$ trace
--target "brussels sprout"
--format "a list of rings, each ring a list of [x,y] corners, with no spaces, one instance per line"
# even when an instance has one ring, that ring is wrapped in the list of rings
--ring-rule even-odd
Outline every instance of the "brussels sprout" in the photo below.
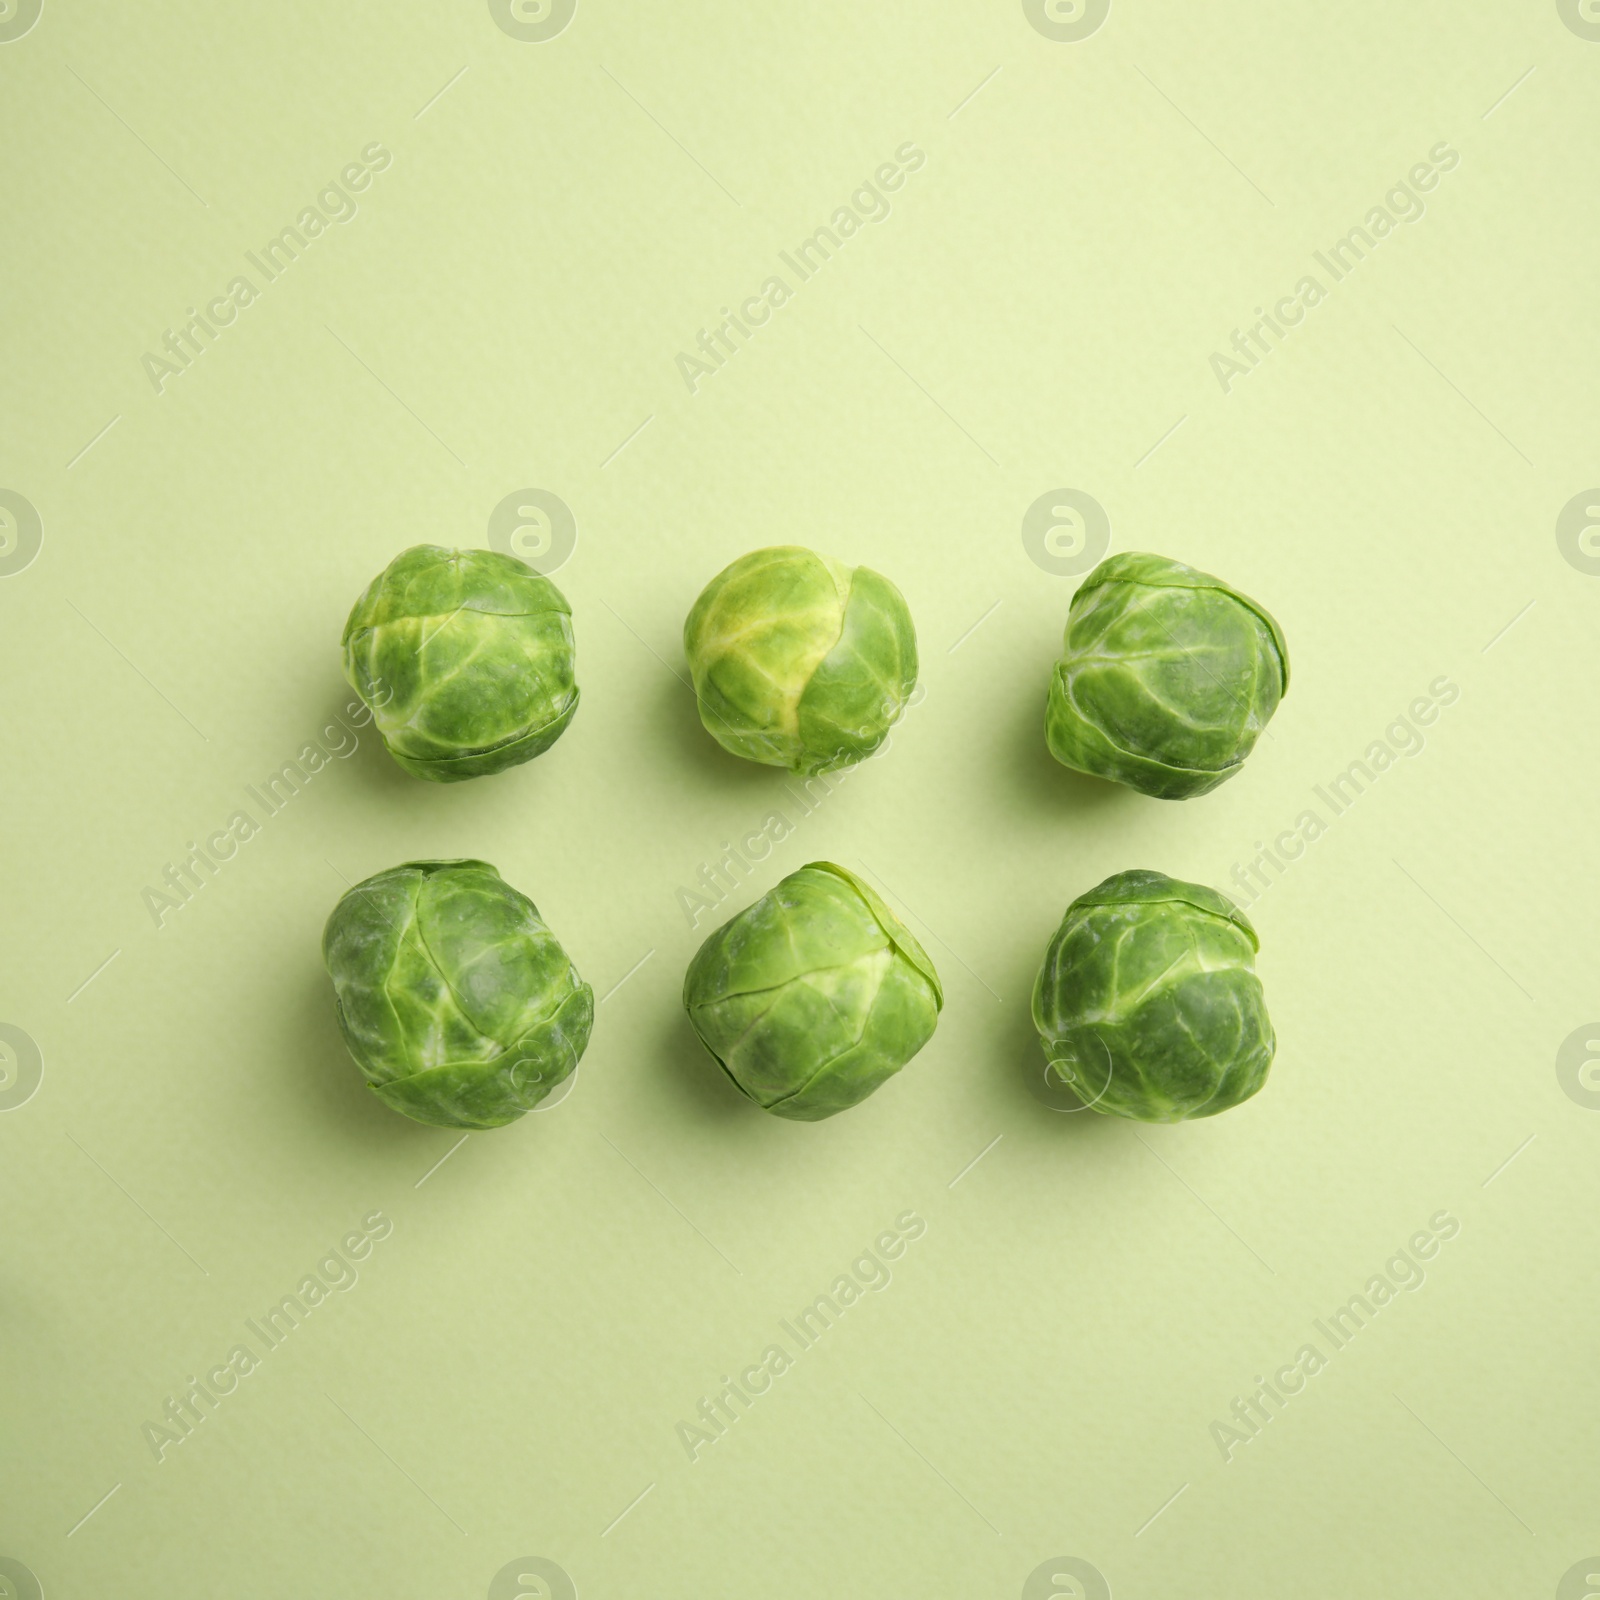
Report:
[[[504,882],[495,867],[478,860],[411,861],[369,878],[345,893],[328,919],[323,938],[323,959],[335,985],[338,1020],[346,1045],[378,1099],[417,1122],[482,1130],[506,1125],[535,1107],[574,1071],[590,1037],[594,998],[531,900]]]
[[[1167,799],[1183,799],[1209,792],[1237,772],[1288,689],[1289,661],[1283,633],[1267,610],[1214,577],[1159,556],[1135,552],[1113,556],[1096,567],[1072,597],[1062,656],[1053,673],[1046,716],[1047,741],[1052,755],[1066,766]]]
[[[943,992],[935,968],[918,942],[870,888],[841,866],[814,861],[784,879],[772,890],[709,936],[685,973],[684,1003],[695,1032],[738,1089],[769,1112],[796,1120],[819,1121],[862,1101],[909,1061],[933,1035]]]
[[[1217,891],[1145,870],[1118,873],[1072,903],[1049,946],[1032,994],[1033,1019],[1051,1069],[1092,1109],[1143,1121],[1172,1122],[1217,1114],[1254,1095],[1264,1083],[1276,1043],[1254,963],[1258,937],[1243,911]]]
[[[875,752],[901,714],[916,683],[918,665],[914,627],[905,601],[892,582],[865,567],[851,568],[801,547],[785,546],[752,551],[729,565],[706,586],[685,621],[684,642],[703,724],[719,744],[736,756],[810,775],[848,766]]]
[[[515,558],[490,551],[419,545],[402,552],[364,591],[345,624],[342,643],[346,677],[370,709],[389,753],[407,772],[432,781],[451,782],[498,772],[542,754],[568,726],[578,706],[570,606],[554,584]]]

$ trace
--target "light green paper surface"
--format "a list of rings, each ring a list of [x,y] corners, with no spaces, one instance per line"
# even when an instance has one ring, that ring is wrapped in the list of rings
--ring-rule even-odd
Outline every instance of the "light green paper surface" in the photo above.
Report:
[[[1592,916],[1600,608],[1593,292],[1600,32],[1576,7],[1113,5],[1098,28],[1036,5],[627,8],[584,0],[564,28],[518,6],[80,9],[53,0],[0,17],[5,362],[0,365],[0,1105],[0,1595],[180,1595],[1099,1596],[1579,1596],[1600,1542],[1594,1346],[1600,1084],[1585,1044],[1600,1007]],[[598,999],[592,1045],[558,1105],[464,1142],[378,1105],[341,1046],[317,939],[343,887],[407,858],[486,858],[539,906]],[[1073,896],[1129,866],[1229,888],[1262,846],[1302,853],[1248,908],[1280,1051],[1262,1094],[1212,1122],[1146,1128],[1044,1105],[1027,999],[1045,945]],[[938,1034],[879,1094],[822,1125],[782,1123],[743,1101],[697,1044],[677,1001],[685,964],[711,928],[809,859],[859,871],[926,945],[947,985]],[[1074,583],[1107,550],[1160,550],[1260,597],[1288,635],[1294,687],[1240,776],[1204,799],[1167,805],[1065,771],[1044,748],[1044,699]],[[548,754],[500,776],[442,788],[407,777],[348,713],[338,633],[360,589],[402,547],[427,540],[547,558],[574,615],[581,710]],[[923,686],[880,758],[811,786],[724,755],[700,727],[678,640],[693,597],[745,549],[807,544],[889,576],[916,618]],[[1342,1348],[1317,1330],[1442,1211],[1460,1227]],[[1317,262],[1443,140],[1460,160],[1339,279]],[[272,281],[250,263],[372,144],[392,158]],[[1226,1461],[1213,1425],[1312,1342],[1326,1366]],[[158,394],[143,358],[245,274],[258,295]],[[259,1365],[158,1461],[145,1425],[244,1344]],[[1211,357],[1312,274],[1327,294],[1225,390]],[[376,1214],[362,1257],[274,1348],[253,1330]],[[778,1346],[789,1366],[691,1460],[697,1409]],[[247,812],[255,829],[187,903],[161,909],[162,874]],[[804,276],[784,261],[855,196],[862,222]],[[1385,766],[1335,806],[1328,786],[1383,739]],[[1443,678],[1458,692],[1426,728],[1394,721]],[[722,308],[764,322],[709,367]],[[857,1264],[831,1328],[791,1330]],[[297,794],[263,787],[311,745]]]

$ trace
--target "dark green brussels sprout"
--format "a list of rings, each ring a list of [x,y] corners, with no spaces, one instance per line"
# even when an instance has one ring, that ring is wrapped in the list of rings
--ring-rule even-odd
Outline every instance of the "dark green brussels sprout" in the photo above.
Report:
[[[796,1120],[819,1121],[859,1103],[908,1062],[934,1034],[943,994],[934,966],[918,942],[871,889],[843,867],[814,861],[784,879],[773,890],[711,934],[687,968],[683,1000],[695,1032],[738,1089],[766,1110]]]
[[[370,709],[389,753],[407,772],[432,781],[449,782],[496,773],[548,750],[572,720],[578,705],[570,606],[554,584],[515,558],[491,551],[419,545],[400,553],[368,587],[349,614],[342,639],[345,676]]]
[[[486,1129],[505,1125],[535,1107],[574,1071],[590,1037],[594,998],[531,900],[504,882],[495,867],[477,860],[410,861],[369,878],[345,893],[328,919],[323,938],[323,959],[335,985],[338,1021],[347,1047],[379,1100],[417,1121],[449,1128]]]
[[[918,664],[914,626],[903,597],[890,581],[865,567],[851,568],[801,547],[783,546],[754,551],[738,559],[713,578],[696,601],[685,623],[684,643],[703,724],[720,745],[737,756],[810,776],[848,766],[875,752],[901,714],[915,686]]]
[[[1064,654],[1053,672],[1045,727],[1050,751],[1064,765],[1169,800],[1205,794],[1236,773],[1289,687],[1289,660],[1283,633],[1266,609],[1214,577],[1156,555],[1132,552],[1112,556],[1094,569],[1073,596],[1064,638]]]
[[[1219,1113],[1254,1095],[1265,1081],[1276,1043],[1254,962],[1259,941],[1247,916],[1225,896],[1208,887],[1185,883],[1148,870],[1118,873],[1072,902],[1048,949],[1033,990],[1032,1015],[1051,1070],[1092,1109],[1143,1121],[1172,1122]]]

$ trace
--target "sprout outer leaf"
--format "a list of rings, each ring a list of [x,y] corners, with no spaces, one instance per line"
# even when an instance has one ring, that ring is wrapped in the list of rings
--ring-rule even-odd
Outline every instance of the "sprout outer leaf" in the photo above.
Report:
[[[1102,562],[1074,595],[1064,636],[1063,655],[1052,674],[1045,732],[1051,753],[1065,765],[1171,800],[1208,793],[1238,771],[1288,687],[1288,652],[1278,623],[1266,609],[1212,576],[1156,555],[1130,551]]]
[[[685,976],[684,1005],[698,1037],[737,1089],[768,1111],[795,1120],[821,1120],[860,1102],[909,1061],[933,1035],[943,992],[926,953],[877,896],[853,875],[829,862],[808,863],[710,935],[693,958]]]
[[[779,546],[748,552],[716,575],[697,598],[684,624],[684,646],[704,727],[730,754],[808,775],[835,770],[863,759],[881,747],[914,689],[918,665],[914,629],[904,599],[890,581],[865,567],[850,568],[801,546]]]
[[[367,879],[344,894],[327,921],[323,939],[324,962],[334,982],[340,1033],[372,1091],[390,1107],[427,1124],[478,1129],[503,1126],[535,1107],[576,1068],[592,1029],[594,998],[532,903],[481,860],[412,861]]]
[[[1254,964],[1258,937],[1244,913],[1216,891],[1149,872],[1118,873],[1071,904],[1047,951],[1031,996],[1034,1022],[1051,1071],[1097,1111],[1144,1121],[1169,1122],[1218,1114],[1258,1092],[1270,1068],[1277,1043]]]
[[[418,545],[401,553],[374,579],[352,609],[342,637],[345,676],[369,708],[390,755],[409,773],[434,781],[453,782],[500,771],[543,753],[570,724],[579,703],[570,606],[555,584],[518,560],[496,552]]]

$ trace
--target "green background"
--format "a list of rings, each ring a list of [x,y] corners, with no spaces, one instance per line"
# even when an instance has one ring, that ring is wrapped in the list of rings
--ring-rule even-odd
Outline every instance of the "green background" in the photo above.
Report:
[[[1557,514],[1596,480],[1596,26],[1575,6],[1130,4],[1076,43],[1047,38],[1017,4],[625,7],[586,0],[555,38],[519,41],[482,4],[81,10],[48,0],[35,27],[0,47],[5,225],[0,485],[38,508],[43,548],[0,584],[4,837],[0,1019],[38,1042],[43,1083],[0,1119],[0,1550],[55,1595],[480,1595],[519,1556],[559,1563],[582,1595],[1018,1595],[1040,1563],[1074,1555],[1123,1596],[1548,1595],[1599,1543],[1595,1342],[1600,1136],[1592,1065],[1563,1094],[1557,1049],[1600,1010],[1593,971],[1595,575],[1557,545]],[[1144,866],[1222,886],[1443,674],[1460,697],[1253,907],[1280,1055],[1261,1096],[1215,1122],[1157,1129],[1050,1109],[1031,1093],[1030,982],[1067,901],[1115,870]],[[582,708],[549,755],[504,775],[446,788],[411,780],[364,734],[158,928],[141,895],[347,704],[336,644],[349,604],[408,543],[484,544],[493,507],[530,486],[572,507],[579,543],[556,577],[574,608]],[[534,898],[604,1002],[573,1093],[554,1109],[465,1142],[386,1112],[342,1052],[317,942],[342,885],[412,856],[483,856]],[[1043,747],[1044,694],[1074,582],[1031,561],[1020,532],[1030,504],[1068,487],[1105,507],[1113,549],[1153,549],[1220,574],[1272,607],[1293,650],[1292,691],[1242,775],[1203,800],[1168,805],[1066,773]],[[678,1007],[682,969],[713,923],[815,857],[868,874],[930,949],[948,992],[939,1034],[913,1065],[857,1110],[816,1126],[763,1117],[703,1056]],[[876,759],[802,816],[781,774],[727,758],[699,728],[678,650],[682,618],[706,578],[748,547],[800,541],[892,576],[918,622],[926,693]],[[374,1210],[394,1227],[339,1292],[159,1463],[140,1430]],[[1284,1412],[1225,1462],[1210,1428],[1442,1208],[1461,1231]],[[724,1436],[689,1460],[676,1428],[907,1210],[927,1224],[892,1270]],[[376,140],[393,162],[206,353],[156,393],[141,359]],[[926,163],[753,340],[691,395],[674,362],[909,140]],[[1443,140],[1460,163],[1288,339],[1224,393],[1209,360]],[[794,832],[693,928],[678,893],[777,805]],[[1045,1576],[1030,1594],[1093,1593]]]

